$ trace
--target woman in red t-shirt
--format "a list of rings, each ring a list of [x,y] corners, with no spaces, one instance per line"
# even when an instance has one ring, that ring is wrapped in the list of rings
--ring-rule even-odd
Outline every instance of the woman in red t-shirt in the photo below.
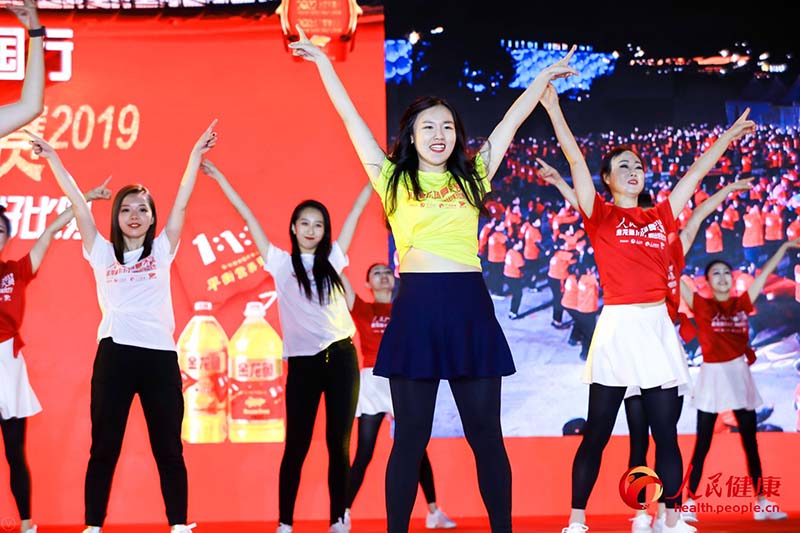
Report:
[[[628,387],[638,387],[641,391],[644,408],[656,445],[658,475],[668,496],[664,532],[688,533],[694,530],[681,519],[679,510],[682,461],[677,439],[678,387],[690,383],[684,356],[665,303],[669,294],[668,277],[672,254],[666,237],[677,230],[676,219],[695,191],[700,181],[713,167],[732,142],[755,129],[755,124],[747,119],[749,109],[696,161],[673,189],[667,200],[649,209],[638,208],[638,198],[644,187],[645,175],[641,158],[627,146],[615,147],[601,162],[600,178],[615,200],[607,204],[596,191],[591,173],[560,109],[556,90],[549,84],[541,100],[552,121],[557,138],[570,165],[574,187],[585,228],[594,250],[604,296],[604,307],[599,318],[589,353],[584,380],[590,383],[588,418],[585,431],[573,464],[572,509],[567,533],[585,532],[585,508],[599,471],[602,453],[611,435],[616,418]]]
[[[366,284],[373,294],[374,300],[371,304],[363,300],[356,294],[346,276],[341,276],[345,289],[346,300],[357,330],[363,359],[356,412],[358,423],[358,436],[357,447],[350,473],[344,523],[349,530],[351,522],[350,510],[363,481],[365,472],[372,458],[381,424],[386,414],[393,415],[392,403],[389,379],[372,374],[375,364],[381,339],[390,319],[395,278],[389,266],[382,263],[375,263],[367,269]],[[419,470],[419,482],[429,506],[425,524],[429,528],[453,528],[457,525],[438,508],[431,463],[427,451],[423,455]]]
[[[681,295],[694,313],[704,360],[694,391],[694,403],[697,410],[697,437],[692,458],[687,507],[695,505],[692,499],[700,483],[704,462],[709,450],[718,413],[733,409],[747,459],[748,469],[758,501],[754,515],[755,520],[780,519],[787,518],[785,513],[770,510],[772,503],[766,500],[763,492],[761,466],[756,437],[756,409],[762,402],[748,366],[757,360],[755,353],[749,344],[748,316],[769,275],[774,271],[789,248],[800,248],[800,239],[784,242],[767,263],[746,292],[738,296],[730,296],[733,283],[731,266],[722,260],[713,261],[705,268],[705,275],[713,293],[713,298],[705,298],[696,294],[685,283],[681,282]]]
[[[1,256],[11,236],[11,225],[4,206],[0,206],[0,422],[5,448],[5,454],[9,464],[11,489],[21,518],[21,533],[35,533],[36,528],[32,523],[30,502],[31,492],[30,475],[25,454],[26,419],[41,411],[41,406],[29,382],[25,360],[20,350],[24,343],[20,334],[25,308],[25,292],[30,281],[35,277],[55,234],[74,217],[71,208],[60,214],[56,220],[45,229],[28,254],[19,260],[4,261]],[[87,201],[110,198],[110,192],[106,187],[107,182],[85,194]]]

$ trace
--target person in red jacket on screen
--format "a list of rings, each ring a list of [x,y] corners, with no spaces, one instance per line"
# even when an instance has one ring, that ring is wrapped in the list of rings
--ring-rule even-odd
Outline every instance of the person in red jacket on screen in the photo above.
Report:
[[[731,265],[718,259],[706,265],[705,275],[713,292],[713,298],[701,297],[685,284],[681,284],[681,295],[694,313],[704,360],[694,389],[693,400],[697,411],[697,436],[691,463],[692,467],[689,482],[689,496],[685,504],[691,508],[701,479],[705,460],[710,448],[718,413],[728,410],[734,410],[747,460],[748,469],[758,501],[753,515],[756,520],[786,519],[786,513],[773,510],[763,494],[762,473],[756,438],[756,409],[762,402],[749,368],[757,358],[749,342],[748,316],[769,275],[776,269],[780,261],[789,249],[800,247],[800,239],[785,242],[764,266],[747,291],[737,296],[730,296],[733,282]],[[696,520],[696,513],[690,512],[687,517]]]

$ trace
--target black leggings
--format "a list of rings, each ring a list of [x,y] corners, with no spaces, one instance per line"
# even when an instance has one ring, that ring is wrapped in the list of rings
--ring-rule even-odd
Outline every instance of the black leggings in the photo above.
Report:
[[[286,388],[286,441],[279,474],[279,519],[282,524],[292,525],[294,511],[302,467],[311,443],[316,416],[322,394],[325,393],[326,423],[326,441],[329,458],[328,485],[330,500],[330,524],[334,523],[345,515],[350,464],[349,449],[352,426],[355,413],[359,386],[359,372],[356,351],[351,339],[347,338],[333,343],[326,349],[312,356],[296,356],[289,360]]]
[[[0,427],[3,437],[5,449],[5,455],[9,465],[11,490],[16,502],[21,520],[29,520],[31,516],[31,483],[30,474],[26,459],[25,448],[26,418],[12,418],[10,419],[0,419]]]
[[[184,408],[181,377],[176,352],[157,350],[118,344],[110,338],[100,340],[95,360],[91,384],[91,433],[92,439],[85,483],[85,523],[89,526],[102,526],[105,520],[113,475],[119,456],[130,408],[134,395],[138,393],[147,425],[151,448],[157,465],[169,525],[186,524],[188,496],[187,473],[182,453],[181,430]]]
[[[649,429],[643,401],[641,395],[637,395],[624,399],[626,416],[629,429],[629,440],[630,444],[628,468],[647,465],[646,459],[649,446]],[[684,400],[684,396],[678,396],[678,420],[681,414]],[[645,491],[640,491],[638,497],[638,501],[644,505],[646,497]],[[667,493],[663,492],[660,501],[665,501]],[[678,421],[676,418],[676,425]]]
[[[603,451],[611,435],[620,406],[623,401],[626,387],[611,387],[593,383],[590,387],[588,415],[583,437],[573,463],[572,480],[572,509],[585,509],[589,497],[597,478]],[[667,507],[673,508],[680,504],[680,496],[679,492],[682,479],[682,460],[678,446],[676,422],[678,417],[678,403],[677,387],[666,389],[658,388],[642,389],[641,394],[645,415],[653,435],[656,446],[656,462],[655,469],[663,484]]]
[[[761,495],[763,491],[762,482],[762,471],[756,436],[757,422],[755,411],[741,409],[733,411],[737,422],[739,431],[746,456],[748,469],[756,494]],[[690,496],[694,497],[701,479],[705,459],[709,451],[714,431],[714,427],[717,417],[717,413],[710,413],[698,410],[697,423],[697,437],[691,463],[692,468],[690,476],[689,489]]]
[[[351,508],[355,498],[362,484],[365,472],[372,458],[379,430],[386,413],[379,413],[370,415],[362,414],[358,419],[358,439],[356,453],[350,472],[350,479],[347,508]],[[428,504],[436,503],[436,497],[432,467],[426,450],[422,458],[419,471],[419,482]]]
[[[503,442],[500,415],[501,377],[489,378],[462,378],[449,381],[466,437],[475,457],[480,491],[489,516],[492,533],[511,532],[511,469]],[[400,378],[390,378],[393,405],[395,412],[395,438],[386,473],[387,520],[389,533],[407,533],[417,489],[419,467],[430,437],[439,380],[415,380]]]

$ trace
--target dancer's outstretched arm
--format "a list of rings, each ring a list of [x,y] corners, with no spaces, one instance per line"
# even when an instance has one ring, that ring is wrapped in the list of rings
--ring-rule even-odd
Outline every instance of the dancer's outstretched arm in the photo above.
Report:
[[[362,189],[344,223],[337,239],[336,240],[344,254],[346,254],[351,242],[359,220],[372,194],[372,186],[368,182],[367,185]]]
[[[712,214],[721,203],[727,198],[729,194],[740,191],[748,190],[752,188],[752,178],[748,178],[735,181],[727,185],[701,203],[694,211],[680,235],[681,242],[684,255],[688,252],[699,230],[702,221]]]
[[[782,244],[773,256],[769,259],[748,289],[748,294],[750,298],[751,302],[755,302],[762,290],[769,276],[777,267],[783,257],[790,248],[800,248],[800,237],[792,240],[786,241]]]
[[[567,202],[568,202],[573,206],[577,206],[577,196],[575,192],[566,182],[556,169],[547,164],[543,159],[537,157],[537,161],[541,167],[538,174],[544,181],[551,185],[555,186]]]

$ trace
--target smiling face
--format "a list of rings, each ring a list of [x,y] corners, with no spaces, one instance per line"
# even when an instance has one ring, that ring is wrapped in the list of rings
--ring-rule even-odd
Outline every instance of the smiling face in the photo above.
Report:
[[[325,227],[323,215],[318,209],[308,207],[301,210],[291,227],[293,232],[296,237],[301,253],[314,253],[325,233]]]
[[[612,157],[610,164],[610,171],[603,175],[603,180],[608,186],[613,195],[623,195],[638,198],[639,193],[644,189],[644,167],[639,157],[631,151],[626,150]]]
[[[732,284],[732,275],[731,268],[726,264],[722,262],[716,262],[711,264],[707,270],[706,277],[708,283],[715,295],[727,296],[731,290]]]
[[[151,205],[152,200],[146,192],[130,193],[123,198],[119,208],[117,220],[121,231],[124,236],[130,239],[143,239],[147,232],[154,222],[154,214]]]
[[[417,152],[419,160],[419,171],[441,172],[446,170],[447,161],[453,152],[456,141],[456,133],[454,117],[448,108],[441,105],[436,105],[420,112],[414,122],[412,140]]]

